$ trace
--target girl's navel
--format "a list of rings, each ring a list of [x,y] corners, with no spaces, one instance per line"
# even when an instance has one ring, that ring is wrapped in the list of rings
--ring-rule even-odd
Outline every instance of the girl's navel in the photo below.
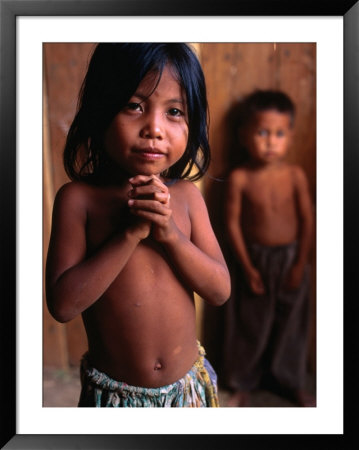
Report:
[[[162,365],[161,362],[157,361],[154,366],[154,370],[160,370],[162,369]]]

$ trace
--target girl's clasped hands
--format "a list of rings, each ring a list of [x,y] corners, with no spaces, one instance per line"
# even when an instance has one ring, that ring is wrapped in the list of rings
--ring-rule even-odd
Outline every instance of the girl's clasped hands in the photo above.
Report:
[[[129,179],[132,188],[128,193],[129,198],[128,203],[130,208],[130,212],[136,216],[143,219],[148,224],[147,231],[147,235],[141,238],[148,237],[152,228],[152,235],[154,239],[160,242],[165,242],[173,232],[175,225],[172,216],[172,211],[170,207],[170,195],[168,187],[162,182],[158,176],[154,175],[138,175]],[[141,221],[141,227],[143,227],[143,221]]]

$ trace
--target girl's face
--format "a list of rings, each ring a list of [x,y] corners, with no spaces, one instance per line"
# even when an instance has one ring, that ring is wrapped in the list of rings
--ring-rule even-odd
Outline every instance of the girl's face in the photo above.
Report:
[[[247,130],[244,131],[245,144],[252,159],[262,164],[270,164],[278,162],[282,160],[286,154],[290,143],[292,132],[290,115],[286,113],[281,113],[275,110],[269,110],[256,113]]]
[[[171,166],[181,158],[185,151],[188,139],[188,130],[186,100],[179,83],[173,73],[170,66],[165,66],[161,78],[155,90],[153,91],[158,77],[157,73],[150,72],[142,81],[128,103],[114,118],[105,133],[105,148],[112,161],[131,175],[158,175]]]

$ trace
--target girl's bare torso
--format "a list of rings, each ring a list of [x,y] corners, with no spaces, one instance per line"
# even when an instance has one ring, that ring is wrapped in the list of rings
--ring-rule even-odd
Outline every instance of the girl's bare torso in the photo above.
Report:
[[[82,314],[88,338],[90,360],[94,367],[115,379],[136,386],[157,387],[172,383],[180,378],[190,369],[197,357],[198,351],[196,341],[195,312],[193,293],[185,289],[181,280],[174,270],[162,247],[150,237],[140,242],[124,268],[107,290],[97,301]],[[86,240],[89,257],[115,233],[125,229],[130,218],[126,205],[127,195],[125,191],[118,188],[84,186],[87,218],[86,225]],[[191,225],[185,200],[176,195],[180,187],[175,184],[170,188],[173,217],[180,230],[189,237],[191,233]]]

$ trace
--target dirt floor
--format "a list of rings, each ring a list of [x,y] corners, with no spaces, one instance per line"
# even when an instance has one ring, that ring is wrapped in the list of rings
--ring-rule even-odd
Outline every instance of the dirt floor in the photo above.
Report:
[[[72,368],[67,371],[47,367],[44,368],[43,387],[43,407],[76,407],[80,392],[79,368]],[[268,391],[257,391],[252,395],[251,402],[251,407],[294,407],[297,406],[284,398],[278,396]],[[220,406],[225,407],[230,393],[220,388],[219,395]],[[314,379],[308,378],[307,389],[312,395],[315,395],[315,386]]]

